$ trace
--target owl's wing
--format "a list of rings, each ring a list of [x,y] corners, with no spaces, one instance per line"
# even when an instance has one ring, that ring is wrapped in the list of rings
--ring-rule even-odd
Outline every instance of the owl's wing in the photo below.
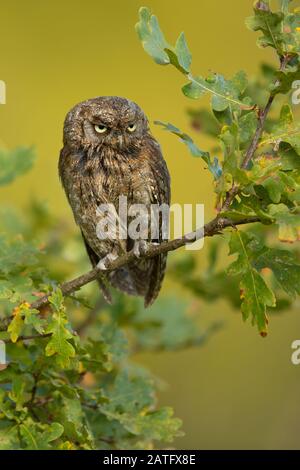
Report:
[[[150,165],[151,171],[149,184],[149,188],[151,195],[151,204],[166,204],[170,205],[170,178],[169,173],[161,152],[159,144],[153,139],[151,139],[151,144],[148,148]],[[151,259],[151,270],[148,289],[145,296],[145,307],[150,306],[158,296],[163,280],[165,274],[167,259],[167,253],[161,254]],[[160,219],[159,234],[159,242],[162,242],[162,224]]]
[[[94,268],[100,260],[99,256],[94,250],[83,229],[83,224],[84,216],[88,215],[92,218],[96,212],[96,208],[99,203],[103,202],[93,190],[93,185],[86,179],[86,187],[83,187],[82,168],[82,161],[85,159],[83,153],[74,153],[66,145],[60,153],[59,166],[59,173],[64,189],[73,212],[76,223],[79,225],[88,256]],[[97,280],[106,302],[111,303],[111,296],[107,285],[106,277],[100,274]],[[90,230],[90,238],[98,240],[94,234],[95,231]]]

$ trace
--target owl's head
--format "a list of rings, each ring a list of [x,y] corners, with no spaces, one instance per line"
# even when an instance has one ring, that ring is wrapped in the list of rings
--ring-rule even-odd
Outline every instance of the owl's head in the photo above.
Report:
[[[84,148],[90,150],[103,148],[105,146],[116,150],[129,151],[133,151],[138,148],[143,138],[148,131],[148,122],[146,116],[137,104],[125,98],[113,96],[105,96],[87,100],[76,105],[66,116],[64,127],[64,144],[69,146],[74,149]]]

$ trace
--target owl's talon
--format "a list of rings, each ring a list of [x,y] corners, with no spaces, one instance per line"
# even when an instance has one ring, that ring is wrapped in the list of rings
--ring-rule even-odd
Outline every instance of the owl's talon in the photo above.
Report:
[[[116,260],[118,257],[117,255],[112,253],[108,253],[107,255],[98,262],[97,267],[101,270],[107,270],[112,262]]]
[[[139,258],[143,255],[144,255],[148,252],[150,243],[148,241],[144,240],[136,240],[134,246],[133,251],[136,257]]]

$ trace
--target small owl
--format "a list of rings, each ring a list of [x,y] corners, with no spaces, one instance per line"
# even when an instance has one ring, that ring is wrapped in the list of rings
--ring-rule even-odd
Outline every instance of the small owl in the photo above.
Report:
[[[86,249],[93,267],[97,265],[104,269],[98,281],[106,301],[110,301],[109,284],[128,294],[144,297],[145,306],[150,305],[156,298],[160,290],[165,271],[167,254],[162,254],[148,259],[137,256],[134,262],[117,270],[105,273],[106,262],[135,248],[136,241],[128,237],[123,239],[119,237],[102,239],[97,235],[97,208],[102,204],[113,204],[117,213],[119,208],[119,196],[127,196],[127,205],[142,204],[148,209],[153,205],[170,204],[170,177],[158,143],[151,135],[147,118],[138,105],[127,99],[114,96],[106,96],[87,100],[77,105],[67,114],[64,125],[64,139],[59,161],[59,174],[75,219],[81,230]],[[146,240],[161,242],[161,228],[158,236],[154,241],[149,234]]]

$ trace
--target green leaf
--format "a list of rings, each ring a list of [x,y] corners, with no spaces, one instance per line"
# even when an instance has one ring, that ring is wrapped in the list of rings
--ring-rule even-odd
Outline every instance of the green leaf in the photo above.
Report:
[[[299,64],[300,42],[299,26],[300,22],[300,16],[299,9],[295,9],[293,13],[289,12],[285,12],[283,31],[284,31],[284,36],[285,48],[288,53],[292,59],[289,61],[289,65],[295,66]]]
[[[271,217],[275,220],[279,227],[279,233],[278,237],[280,241],[292,243],[299,239],[300,227],[300,214],[296,212],[292,212],[285,204],[281,203],[279,204],[270,204],[268,207],[268,212]]]
[[[231,166],[230,170],[232,171],[237,167],[238,163],[237,158],[238,160],[239,138],[239,130],[236,124],[234,122],[229,126],[223,126],[223,127],[219,136],[221,143],[225,162],[226,164],[230,157],[234,157],[230,162]],[[234,165],[231,164],[234,163]]]
[[[51,338],[47,345],[45,350],[46,356],[56,355],[56,360],[59,366],[63,368],[68,367],[70,363],[70,358],[75,357],[75,350],[68,340],[72,338],[71,334],[64,326],[64,325],[59,318],[62,316],[53,315],[53,320],[47,329],[45,333],[52,333]]]
[[[181,435],[179,429],[181,425],[181,421],[172,417],[173,413],[170,408],[163,408],[159,410],[153,411],[154,398],[153,393],[153,382],[151,378],[145,374],[133,375],[124,369],[117,376],[112,386],[106,388],[104,392],[107,402],[99,406],[102,413],[111,421],[113,420],[118,422],[130,433],[137,436],[152,440],[161,440],[167,442],[171,442],[176,437]]]
[[[21,424],[19,428],[20,430],[20,434],[24,440],[26,444],[26,448],[32,450],[37,450],[39,449],[39,445],[38,436],[36,433],[35,429],[25,425],[26,424]]]
[[[255,159],[252,168],[249,170],[247,172],[248,179],[257,185],[262,184],[268,176],[277,176],[282,167],[281,161],[277,158],[274,158],[271,154],[271,156],[266,155],[261,155]]]
[[[87,424],[83,407],[79,395],[75,388],[75,395],[69,398],[60,394],[59,409],[55,410],[57,414],[57,418],[64,427],[64,436],[73,442],[80,443],[83,449],[93,449],[93,438]],[[100,417],[99,412],[98,414],[98,420]]]
[[[22,305],[20,306],[15,308],[13,312],[13,318],[9,325],[7,329],[8,333],[10,333],[10,338],[13,343],[15,343],[18,339],[22,331],[24,323],[23,316],[23,307]]]
[[[192,60],[192,56],[188,48],[185,37],[184,33],[182,32],[178,38],[175,47],[175,51],[180,65],[187,73],[188,71],[189,73]]]
[[[246,20],[246,25],[250,30],[255,31],[260,31],[264,34],[258,39],[257,43],[259,47],[267,47],[269,46],[273,48],[282,56],[283,50],[284,39],[283,32],[283,24],[284,14],[281,12],[274,13],[270,11],[269,4],[265,1],[257,1],[254,6],[254,16],[248,17]]]
[[[269,213],[267,208],[262,203],[263,199],[266,195],[261,196],[261,194],[257,195],[258,190],[260,186],[255,187],[255,192],[251,192],[250,197],[241,195],[239,202],[235,201],[234,205],[232,210],[227,211],[223,214],[229,214],[237,212],[237,216],[244,214],[243,218],[256,216],[259,217],[261,223],[268,225],[274,223],[274,219]],[[266,191],[263,192],[266,193]],[[269,204],[269,198],[268,201]]]
[[[250,208],[244,207],[242,208],[245,210],[229,210],[222,212],[222,216],[228,218],[234,222],[238,222],[243,220],[248,217],[255,217],[257,214],[253,211],[250,210]]]
[[[215,74],[205,79],[199,76],[195,77],[189,76],[190,82],[182,88],[183,93],[188,97],[193,99],[197,99],[208,93],[212,94],[212,109],[218,112],[226,110],[230,105],[232,109],[251,109],[251,107],[239,99],[241,92],[241,88],[245,87],[241,79],[236,77],[232,80],[226,80],[221,74]]]
[[[27,172],[32,166],[35,159],[35,153],[33,148],[21,147],[11,150],[0,150],[0,185],[6,185],[14,181],[16,177],[21,175]]]
[[[229,266],[228,271],[230,275],[240,275],[240,294],[242,302],[241,307],[244,319],[252,318],[252,323],[257,325],[259,331],[262,336],[267,335],[267,324],[266,307],[274,307],[276,304],[275,296],[262,277],[259,272],[255,269],[254,264],[255,256],[260,252],[261,248],[259,241],[254,237],[244,232],[236,231],[232,233],[229,244],[230,248],[230,254],[238,254],[237,260]]]
[[[68,322],[62,303],[62,293],[58,288],[53,295],[49,298],[50,302],[55,308],[55,312],[53,313],[51,321],[45,331],[47,333],[51,333],[51,336],[45,350],[46,356],[50,356],[55,355],[58,365],[63,368],[68,367],[70,363],[70,358],[75,357],[75,350],[73,345],[68,341],[74,337],[66,326]]]
[[[43,433],[43,439],[48,443],[49,443],[57,439],[61,436],[64,431],[64,430],[63,426],[60,423],[54,422],[47,426],[44,432]]]
[[[106,325],[100,329],[96,340],[89,338],[82,351],[83,355],[81,359],[82,363],[91,371],[96,371],[103,370],[110,372],[122,361],[127,357],[128,351],[128,342],[123,332],[118,329],[115,325]]]
[[[253,253],[259,249],[260,245],[258,244],[258,240],[245,232],[237,231],[232,233],[230,238],[229,245],[230,250],[228,255],[236,254],[238,255],[237,259],[230,265],[227,271],[231,275],[235,275],[242,274],[246,272],[251,268],[250,253],[254,254]]]
[[[23,405],[26,400],[26,397],[24,393],[27,385],[26,380],[24,380],[24,376],[18,376],[18,375],[14,377],[12,384],[12,388],[8,395],[8,396],[16,405],[16,410],[19,411],[23,408]]]
[[[57,288],[52,294],[53,295],[49,296],[49,301],[50,303],[53,307],[56,312],[60,312],[63,308],[64,310],[63,302],[64,300],[63,295],[61,289]]]
[[[155,62],[161,65],[165,65],[172,64],[181,72],[185,74],[189,73],[191,62],[191,54],[188,48],[185,37],[183,32],[179,36],[174,47],[167,43],[161,30],[156,16],[151,14],[150,10],[143,6],[139,11],[139,21],[136,25],[136,30],[146,52],[153,58]]]
[[[244,144],[248,144],[253,137],[254,134],[257,126],[257,117],[255,111],[246,114],[241,117],[238,122],[239,126],[239,135],[240,143],[246,145]]]
[[[266,284],[261,275],[255,269],[249,269],[242,277],[240,285],[242,302],[241,309],[245,320],[252,316],[254,324],[256,323],[259,331],[263,336],[267,334],[267,327],[266,306],[273,307],[276,305],[276,300],[274,294]]]
[[[123,413],[133,414],[151,407],[153,403],[153,383],[150,377],[130,375],[128,371],[123,370],[118,374],[112,387],[107,388],[103,395],[106,396],[107,400],[101,407],[102,411],[109,415],[115,415],[122,418]]]
[[[256,267],[260,270],[266,268],[271,269],[276,279],[284,291],[293,298],[300,294],[300,266],[294,254],[291,251],[269,248],[268,248],[259,256],[255,262]]]
[[[146,310],[142,307],[132,322],[132,326],[135,330],[136,342],[138,348],[153,350],[166,350],[179,349],[191,346],[198,346],[206,340],[207,336],[206,332],[202,332],[198,326],[196,320],[193,316],[186,313],[187,309],[187,304],[171,298],[158,299],[155,304]],[[165,315],[161,315],[161,312],[165,312]]]
[[[11,287],[11,284],[6,280],[6,281],[4,280],[0,282],[0,300],[9,299],[13,294],[13,292],[10,287]]]
[[[25,317],[24,321],[25,325],[28,325],[33,327],[39,334],[43,334],[44,333],[44,329],[45,319],[41,318],[39,310],[33,309],[28,306],[28,308],[24,309],[23,313]]]
[[[300,170],[300,156],[289,144],[282,142],[279,147],[278,153],[280,157],[280,160],[282,164],[282,169],[286,171],[292,170],[297,169],[295,170]]]
[[[9,238],[3,235],[0,235],[0,258],[1,262],[0,267],[0,271],[5,278],[9,274],[15,274],[19,272],[34,266],[37,264],[37,258],[38,250],[34,246],[30,244],[25,242],[21,236],[17,236]]]
[[[174,417],[174,413],[171,407],[163,407],[159,409],[150,412],[144,416],[141,413],[136,419],[134,425],[128,426],[134,434],[141,435],[148,440],[153,441],[151,440],[170,443],[177,437],[181,437],[184,435],[180,430],[182,423],[180,419]]]
[[[272,146],[276,151],[281,143],[286,143],[290,145],[295,151],[300,156],[300,124],[294,122],[293,114],[291,109],[289,105],[284,105],[281,110],[280,119],[278,123],[274,125],[272,130],[272,134],[264,134],[263,138],[258,147]]]
[[[281,109],[280,113],[279,124],[282,126],[288,126],[293,124],[294,120],[294,118],[292,110],[289,104],[284,104]]]
[[[175,126],[169,123],[164,123],[160,121],[155,121],[155,124],[162,126],[166,130],[170,132],[179,137],[182,142],[188,147],[191,153],[195,157],[199,157],[203,159],[207,165],[209,170],[213,175],[216,180],[221,176],[222,170],[216,157],[213,161],[212,161],[209,153],[201,150],[196,145],[190,136],[182,132]]]
[[[33,285],[32,277],[37,268],[38,262],[37,254],[40,252],[30,243],[24,242],[22,236],[6,236],[0,234],[0,300],[4,301],[7,299],[10,303],[14,304],[22,302],[25,299],[30,301],[32,298],[31,292]]]
[[[140,21],[136,25],[136,30],[144,48],[147,53],[153,58],[155,62],[161,65],[165,65],[171,63],[168,55],[164,50],[169,47],[161,31],[156,17],[152,15],[149,9],[145,7],[141,7],[139,13]]]
[[[60,437],[64,431],[63,427],[60,423],[56,422],[46,425],[40,426],[45,430],[41,431],[38,426],[38,425],[29,418],[19,426],[21,436],[23,439],[25,445],[25,449],[30,450],[48,450],[52,448],[50,444],[53,440],[54,441]]]
[[[7,423],[4,423],[2,418],[2,422],[0,426],[0,450],[18,450],[20,449],[20,445],[18,435],[18,427],[17,425],[13,425],[13,427],[11,422]]]
[[[283,181],[278,178],[268,177],[270,178],[265,179],[265,180],[262,185],[267,191],[270,198],[272,202],[278,204],[281,200],[282,195],[285,189],[285,185]]]
[[[233,88],[239,91],[239,94],[242,95],[245,91],[248,85],[248,80],[246,72],[242,70],[240,70],[234,75],[231,81]]]
[[[277,71],[275,74],[275,78],[277,79],[274,84],[274,85],[271,86],[271,91],[273,95],[275,95],[279,93],[285,94],[290,93],[291,89],[292,91],[292,86],[295,81],[300,79],[300,69],[299,64],[298,66],[295,70],[289,71]]]

